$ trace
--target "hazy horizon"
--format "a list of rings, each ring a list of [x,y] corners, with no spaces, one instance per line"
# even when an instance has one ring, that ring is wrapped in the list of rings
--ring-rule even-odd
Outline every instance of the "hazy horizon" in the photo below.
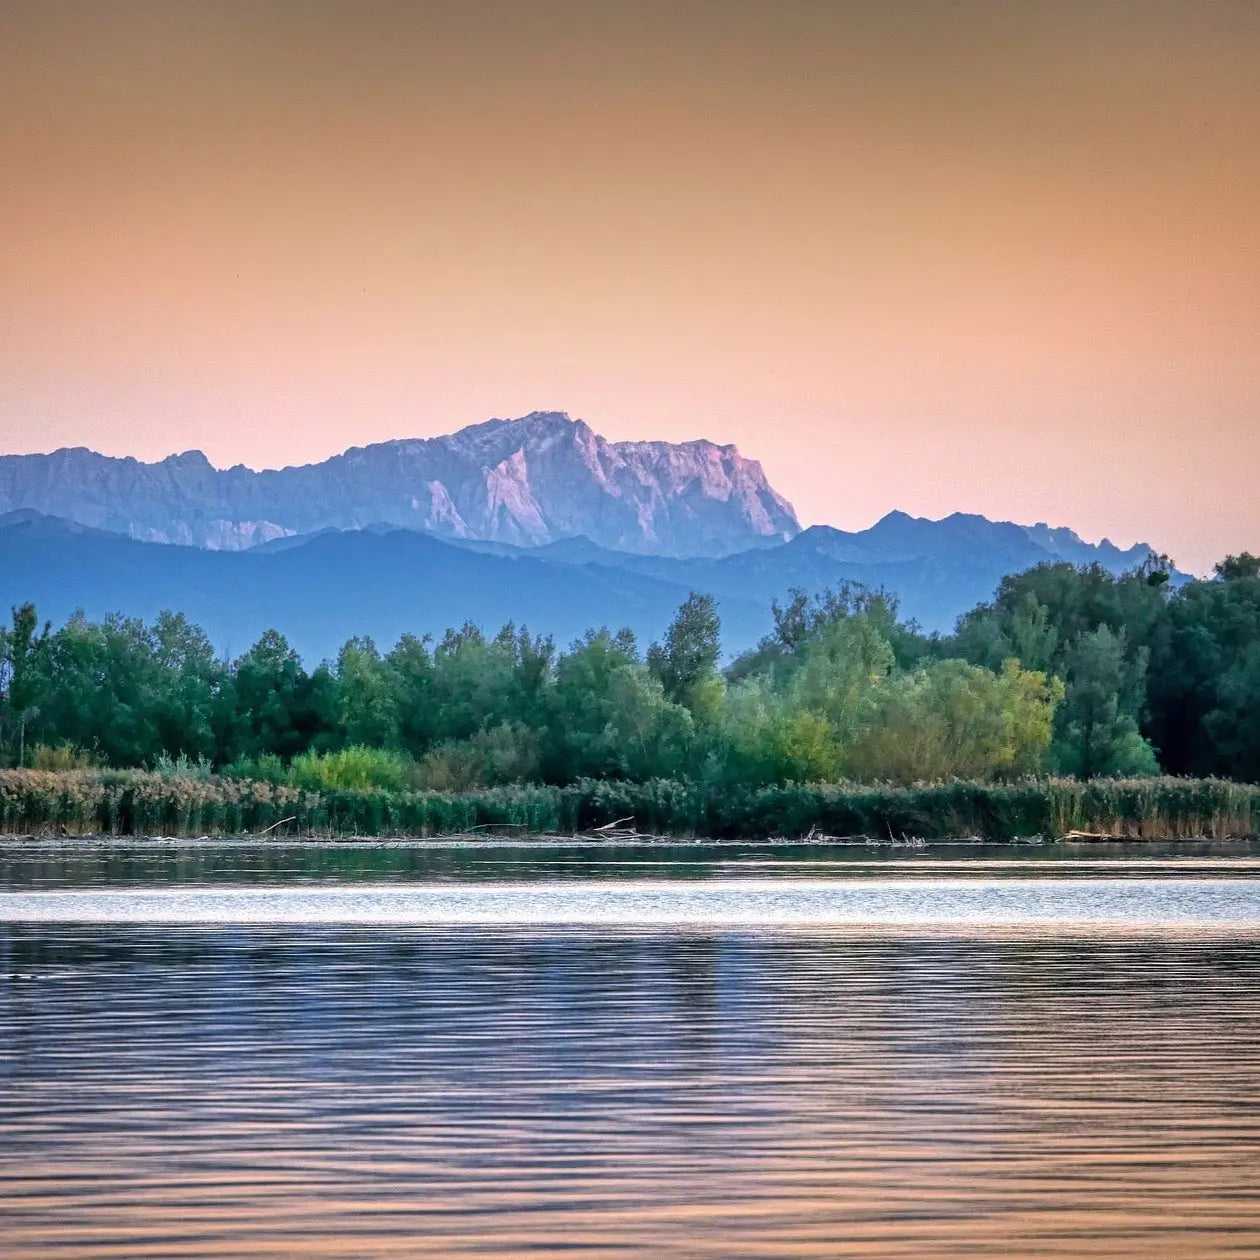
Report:
[[[558,3],[174,3],[12,5],[0,12],[0,62],[7,86],[0,154],[12,178],[0,192],[0,451],[17,454],[72,445],[149,460],[196,447],[218,466],[270,467],[321,460],[354,445],[446,433],[494,417],[564,409],[610,439],[734,442],[809,523],[862,529],[893,509],[938,520],[954,511],[1069,526],[1086,538],[1150,542],[1200,574],[1226,553],[1259,549],[1260,406],[1260,7],[1243,2],[846,4],[821,0]]]

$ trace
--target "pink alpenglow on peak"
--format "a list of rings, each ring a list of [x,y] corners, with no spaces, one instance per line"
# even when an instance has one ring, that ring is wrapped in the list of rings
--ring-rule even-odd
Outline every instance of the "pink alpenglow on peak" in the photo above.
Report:
[[[153,463],[102,456],[78,447],[40,455],[0,456],[0,513],[25,508],[147,540],[235,550],[284,535],[385,524],[420,529],[448,537],[533,547],[581,535],[608,549],[671,556],[718,556],[793,537],[801,530],[792,506],[770,486],[759,463],[730,446],[702,440],[683,442],[608,442],[582,421],[559,412],[535,412],[517,419],[493,419],[438,438],[398,440],[352,449],[320,463],[256,472],[243,466],[217,470],[197,451]]]

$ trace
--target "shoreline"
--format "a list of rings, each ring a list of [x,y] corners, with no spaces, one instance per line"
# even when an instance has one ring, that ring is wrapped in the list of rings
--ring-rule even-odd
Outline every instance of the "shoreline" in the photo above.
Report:
[[[751,853],[777,850],[794,853],[802,851],[926,855],[942,850],[969,850],[979,855],[1004,851],[1100,853],[1115,849],[1135,851],[1152,848],[1229,850],[1246,857],[1260,844],[1258,837],[1189,835],[1172,837],[1018,837],[1011,839],[988,839],[976,836],[892,840],[869,837],[812,836],[721,839],[651,835],[611,838],[602,836],[537,834],[518,836],[487,836],[483,834],[458,834],[438,836],[398,836],[236,833],[215,835],[0,833],[0,855],[7,851],[36,852],[167,852],[177,850],[232,850],[259,851],[289,849],[344,851],[392,850],[405,851],[473,851],[490,853],[576,851],[592,855],[623,855],[629,850]]]
[[[1260,785],[1212,779],[1035,779],[1001,783],[956,781],[906,787],[848,782],[751,786],[667,780],[579,780],[566,786],[518,784],[457,793],[372,787],[311,791],[280,783],[143,770],[46,770],[0,769],[0,834],[19,836],[249,836],[261,843],[301,836],[321,838],[453,839],[480,845],[539,836],[591,844],[648,839],[676,842],[734,841],[911,845],[936,841],[1008,843],[1023,840],[1092,844],[1129,841],[1260,837]]]

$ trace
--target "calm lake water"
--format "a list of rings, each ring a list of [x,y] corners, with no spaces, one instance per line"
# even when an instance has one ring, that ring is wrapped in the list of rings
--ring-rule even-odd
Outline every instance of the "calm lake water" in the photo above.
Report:
[[[1249,845],[936,847],[284,845],[56,842],[0,843],[0,1255],[27,1256],[836,1256],[1256,1256],[1260,1248],[1260,859]]]

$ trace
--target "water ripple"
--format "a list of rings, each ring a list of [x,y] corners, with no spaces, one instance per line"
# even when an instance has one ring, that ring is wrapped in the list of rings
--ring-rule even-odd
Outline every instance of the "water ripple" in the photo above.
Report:
[[[26,887],[0,895],[0,1252],[6,1257],[514,1257],[565,1252],[578,1256],[1241,1257],[1260,1253],[1260,881],[1246,878],[874,878],[345,883],[307,885]]]
[[[597,880],[503,884],[373,885],[117,888],[0,892],[0,921],[212,925],[278,924],[415,926],[654,927],[929,927],[968,930],[1051,926],[1057,930],[1104,927],[1170,931],[1200,928],[1245,931],[1260,929],[1260,879],[1133,879],[1113,877],[1062,879],[719,879],[701,881]]]

